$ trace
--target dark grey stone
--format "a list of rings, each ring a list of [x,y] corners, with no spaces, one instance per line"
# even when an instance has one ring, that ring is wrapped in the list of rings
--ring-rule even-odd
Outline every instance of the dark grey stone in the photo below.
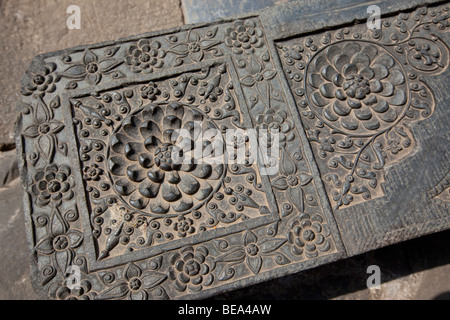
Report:
[[[50,81],[47,87],[37,88],[19,103],[16,131],[28,239],[31,247],[33,284],[40,297],[112,299],[116,298],[151,299],[206,298],[216,294],[305,270],[450,227],[448,164],[448,97],[445,73],[449,62],[448,6],[437,3],[425,7],[422,1],[378,2],[382,15],[382,29],[373,31],[366,26],[367,5],[352,0],[330,5],[327,1],[301,1],[267,9],[256,15],[243,16],[210,24],[199,24],[36,56],[23,83],[26,88],[29,81]],[[278,165],[278,170],[265,176],[262,164],[250,162],[256,154],[246,154],[247,164],[226,164],[229,154],[207,151],[213,139],[204,145],[204,156],[220,160],[210,164],[176,163],[171,152],[178,147],[170,139],[173,130],[183,128],[194,135],[183,141],[190,146],[199,144],[195,130],[215,129],[230,146],[251,145],[251,139],[225,139],[229,129],[280,129],[279,157],[269,162]],[[80,269],[82,291],[69,289],[70,268]]]

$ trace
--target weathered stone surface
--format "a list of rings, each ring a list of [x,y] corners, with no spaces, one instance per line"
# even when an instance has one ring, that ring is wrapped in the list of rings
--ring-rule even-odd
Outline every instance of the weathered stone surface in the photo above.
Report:
[[[380,11],[390,15],[383,19],[382,30],[374,33],[364,23],[348,24],[365,18],[367,6],[347,2],[322,13],[323,0],[289,4],[251,16],[210,25],[186,26],[170,32],[159,32],[37,56],[23,81],[24,89],[16,130],[22,180],[25,192],[25,215],[33,258],[32,271],[34,284],[41,297],[63,298],[75,294],[66,287],[69,267],[76,266],[81,270],[84,297],[104,299],[121,298],[204,298],[218,293],[325,264],[397,242],[449,228],[448,195],[448,118],[445,73],[448,65],[448,5],[419,6],[421,1],[402,2],[395,5],[379,1]],[[264,129],[280,132],[280,145],[266,137],[279,156],[253,162],[262,151],[245,153],[244,162],[237,164],[230,150],[253,144],[250,138],[226,136],[227,130]],[[201,147],[203,158],[216,158],[216,163],[175,162],[174,155],[183,156],[179,146]],[[190,136],[173,144],[173,131],[184,128]],[[221,153],[209,147],[220,140],[232,148]],[[50,82],[48,87],[33,87],[26,84],[44,78]],[[207,140],[198,140],[209,129],[217,134]],[[335,16],[330,26],[330,11]]]
[[[77,1],[63,0],[47,0],[41,3],[31,0],[1,0],[0,5],[0,38],[2,42],[2,49],[0,53],[0,86],[2,90],[0,94],[0,145],[14,145],[13,123],[15,118],[15,106],[20,96],[20,80],[29,62],[36,54],[63,49],[80,45],[116,39],[121,37],[167,28],[177,27],[183,24],[181,9],[178,0],[159,1],[155,0],[114,1],[100,0],[81,0]],[[81,8],[81,30],[69,30],[66,26],[66,22],[70,15],[66,13],[68,7],[75,4]]]

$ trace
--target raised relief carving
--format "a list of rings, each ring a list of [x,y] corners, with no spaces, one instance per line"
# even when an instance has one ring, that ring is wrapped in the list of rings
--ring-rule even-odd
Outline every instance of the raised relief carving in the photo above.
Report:
[[[448,7],[435,9],[420,8],[411,13],[403,13],[395,17],[382,19],[382,29],[370,30],[363,24],[279,43],[277,47],[309,140],[314,152],[334,210],[383,196],[384,168],[399,161],[413,151],[416,144],[409,124],[431,117],[436,106],[433,92],[422,76],[436,75],[444,71],[448,65],[449,51],[447,46],[438,35],[448,30]]]
[[[282,77],[259,19],[252,17],[205,27],[181,28],[180,32],[126,40],[111,44],[77,48],[43,56],[26,76],[22,91],[23,99],[17,124],[28,203],[25,210],[30,227],[35,282],[49,297],[57,299],[174,299],[196,297],[233,288],[257,275],[261,278],[338,259],[345,254],[320,179],[312,168],[310,146],[302,144],[302,127],[294,121],[281,85]],[[433,93],[420,75],[440,73],[448,65],[448,49],[436,35],[448,28],[446,13],[421,8],[411,14],[385,19],[381,33],[369,33],[357,25],[276,44],[326,187],[337,208],[382,195],[383,168],[405,156],[416,145],[408,123],[430,117],[435,107]],[[242,163],[232,163],[238,155],[228,152],[250,144],[250,137],[225,135],[231,129],[254,129],[261,142],[277,150],[263,161],[249,148]],[[182,162],[186,150],[200,147],[203,157],[217,159],[210,163]],[[197,133],[204,134],[212,128],[224,142],[226,153],[210,147],[216,138],[199,141]],[[67,282],[72,266],[80,269],[81,279],[77,290]],[[190,138],[176,136],[177,129],[185,129]]]

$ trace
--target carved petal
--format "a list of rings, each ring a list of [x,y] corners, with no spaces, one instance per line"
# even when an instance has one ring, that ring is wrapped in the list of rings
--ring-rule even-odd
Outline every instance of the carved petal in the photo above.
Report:
[[[387,112],[381,115],[380,117],[383,121],[391,123],[392,122],[393,122],[397,119],[397,115],[396,111],[392,108],[390,108]]]
[[[393,105],[398,106],[405,104],[407,99],[406,93],[402,90],[395,90],[394,95],[389,102]]]
[[[163,282],[167,279],[167,275],[159,273],[153,272],[145,272],[141,279],[143,286],[144,289],[151,289],[157,286]]]
[[[314,92],[311,96],[312,101],[315,105],[319,107],[323,107],[327,105],[329,102],[325,99],[322,96],[319,92]]]
[[[303,191],[301,187],[294,187],[296,188],[291,188],[288,190],[288,194],[289,198],[291,201],[300,212],[304,212],[304,200]]]
[[[182,192],[183,192],[188,195],[192,195],[196,193],[199,190],[200,186],[199,182],[194,178],[189,175],[184,175],[181,180],[181,181],[178,185]]]
[[[85,77],[86,75],[86,69],[85,65],[81,64],[76,64],[71,66],[64,71],[64,76],[70,78],[81,79]]]
[[[336,56],[333,61],[335,67],[338,72],[342,72],[342,70],[343,66],[349,63],[350,61],[349,57],[345,54],[340,54]]]
[[[31,125],[24,130],[22,134],[27,137],[32,138],[37,138],[35,137],[39,136],[39,130],[38,132],[39,126],[40,125],[34,124],[32,125]]]
[[[272,181],[272,186],[277,189],[282,190],[286,190],[288,187],[287,181],[286,177],[282,176],[281,176],[279,177],[278,177]]]
[[[281,163],[281,169],[284,176],[288,176],[293,174],[296,173],[297,169],[296,165],[292,158],[291,157],[285,149],[283,149]]]
[[[328,106],[324,109],[323,113],[325,117],[326,118],[331,121],[336,121],[340,118],[336,116],[330,109],[331,105],[329,106]]]
[[[53,238],[52,236],[48,236],[46,237],[45,237],[36,244],[35,250],[39,253],[46,255],[52,254],[55,250],[53,247]]]
[[[72,261],[73,255],[72,249],[69,249],[61,251],[56,251],[53,255],[53,259],[55,264],[61,273],[61,274],[65,274],[68,266],[70,265]]]
[[[364,127],[370,130],[375,130],[379,128],[380,127],[380,123],[375,117],[368,121],[364,121],[363,123]]]
[[[175,212],[182,212],[188,210],[193,207],[193,203],[192,198],[188,197],[184,197],[186,198],[182,198],[174,203],[172,203],[172,207]]]
[[[247,246],[250,244],[255,243],[257,242],[257,238],[255,234],[252,231],[248,230],[247,231],[244,236],[244,245]]]
[[[313,87],[317,89],[318,89],[323,82],[324,80],[317,74],[313,73],[308,76],[308,83]]]
[[[355,112],[355,116],[360,120],[370,120],[368,119],[372,118],[372,113],[370,109],[366,107],[364,108],[358,109],[353,112]]]
[[[376,104],[371,106],[373,110],[374,110],[378,113],[382,113],[387,111],[389,108],[389,104],[384,100],[378,100],[380,101]]]
[[[212,171],[212,166],[208,164],[199,164],[193,172],[192,170],[192,174],[196,177],[202,179],[208,178],[211,175]]]
[[[87,65],[91,63],[94,63],[98,61],[98,57],[90,50],[88,48],[85,52],[83,59],[84,64]]]
[[[132,280],[131,279],[136,277],[140,277],[142,273],[142,271],[138,266],[133,263],[130,263],[124,273],[124,277],[128,280]]]
[[[394,86],[389,82],[383,81],[383,91],[379,94],[386,97],[388,96],[392,96],[394,92]]]
[[[66,234],[69,240],[70,248],[76,248],[82,243],[84,234],[77,230],[69,230]]]
[[[345,77],[352,75],[357,74],[358,70],[358,68],[355,64],[352,63],[344,65],[343,69],[343,73]]]
[[[54,137],[50,135],[42,135],[37,138],[36,142],[38,149],[49,161],[52,159],[54,152]]]
[[[353,120],[353,121],[349,119],[341,119],[341,125],[346,129],[351,130],[355,130],[359,127],[358,122],[358,121]]]
[[[182,195],[181,194],[177,186],[175,185],[170,184],[163,182],[161,190],[163,199],[169,202],[173,202],[181,198]]]
[[[141,209],[141,210],[147,207],[149,200],[148,198],[144,198],[138,194],[136,193],[134,193],[131,197],[129,201],[132,206],[137,209]]]
[[[154,198],[157,196],[161,185],[158,183],[154,183],[150,181],[145,181],[141,183],[139,187],[139,193],[143,196],[147,198]]]
[[[86,79],[86,81],[92,85],[96,85],[100,82],[102,77],[100,73],[96,73],[92,74],[88,74],[85,79]]]
[[[390,69],[395,63],[395,62],[392,57],[387,54],[384,54],[379,56],[374,60],[374,64],[379,64],[383,65],[387,68]]]
[[[365,80],[370,80],[375,76],[375,72],[370,68],[369,67],[365,67],[360,70],[359,74],[364,77]]]
[[[362,70],[364,68],[369,66],[370,64],[370,57],[365,53],[359,52],[354,55],[351,60],[351,63],[356,65],[358,68],[358,70]]]
[[[325,65],[321,70],[321,74],[323,78],[331,82],[333,78],[334,75],[338,73],[337,72],[331,65]]]
[[[58,133],[64,128],[64,124],[62,122],[54,120],[53,120],[49,122],[50,129],[50,133],[54,134]]]
[[[337,114],[341,116],[346,116],[350,113],[352,109],[348,107],[345,103],[342,103],[338,101],[335,101],[333,105],[333,111]]]
[[[372,66],[372,70],[376,73],[375,74],[374,78],[378,80],[384,79],[385,78],[389,75],[389,71],[386,66],[385,66],[381,64],[376,64]]]
[[[260,243],[259,247],[262,253],[270,253],[276,250],[284,244],[287,240],[288,239],[267,239],[269,240],[265,240]]]
[[[255,81],[252,76],[247,76],[242,79],[241,80],[241,84],[245,86],[250,87],[254,85],[255,83]]]
[[[400,70],[396,69],[395,70],[391,70],[388,80],[395,86],[397,86],[402,84],[405,82],[405,78],[403,73]]]
[[[129,300],[138,301],[143,301],[148,299],[148,293],[144,290],[140,290],[136,291],[130,291],[129,297],[128,295]]]
[[[169,205],[165,200],[161,201],[161,199],[157,198],[156,199],[150,202],[150,209],[153,213],[164,214],[162,213],[167,213],[169,210]]]
[[[200,51],[194,52],[189,54],[189,56],[192,60],[196,62],[200,62],[203,58],[204,57],[204,53],[203,50],[198,50]]]
[[[262,258],[258,256],[255,257],[249,256],[246,261],[249,268],[254,274],[258,274],[261,268],[262,264]]]
[[[321,85],[320,90],[320,94],[321,92],[322,96],[329,99],[334,98],[334,91],[335,87],[333,84],[329,83],[324,83],[326,84]]]
[[[125,282],[121,282],[116,285],[106,290],[99,295],[99,298],[104,299],[120,299],[125,297],[129,292],[129,287],[127,283]]]

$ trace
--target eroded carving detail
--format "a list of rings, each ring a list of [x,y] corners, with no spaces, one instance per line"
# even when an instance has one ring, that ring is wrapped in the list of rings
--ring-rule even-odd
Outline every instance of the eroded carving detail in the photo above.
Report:
[[[202,153],[205,163],[196,164],[193,157],[186,161],[189,152],[193,149],[202,148],[201,133],[213,128],[219,130],[212,121],[208,121],[207,117],[195,108],[176,103],[171,103],[164,105],[148,105],[127,117],[113,135],[111,139],[111,145],[109,149],[108,168],[112,178],[114,188],[122,198],[126,198],[131,206],[137,209],[157,214],[165,214],[170,212],[181,213],[188,210],[195,210],[211,197],[220,185],[225,170],[223,153],[220,161],[212,148]],[[187,131],[194,140],[181,135],[181,128]],[[219,161],[214,165],[213,160]]]

